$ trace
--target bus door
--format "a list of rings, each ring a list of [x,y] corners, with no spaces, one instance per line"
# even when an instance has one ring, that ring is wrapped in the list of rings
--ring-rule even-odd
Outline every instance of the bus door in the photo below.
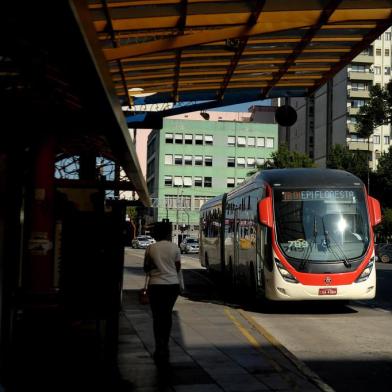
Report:
[[[239,264],[239,260],[240,238],[240,223],[241,221],[238,216],[239,214],[239,210],[235,208],[234,215],[234,238],[233,247],[234,245],[233,254],[234,259],[233,262],[233,284],[234,286],[238,285]]]

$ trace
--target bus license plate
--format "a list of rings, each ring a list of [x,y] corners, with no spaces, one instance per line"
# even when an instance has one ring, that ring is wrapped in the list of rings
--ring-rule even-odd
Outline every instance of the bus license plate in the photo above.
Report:
[[[336,295],[337,293],[337,288],[320,288],[319,291],[319,295]]]

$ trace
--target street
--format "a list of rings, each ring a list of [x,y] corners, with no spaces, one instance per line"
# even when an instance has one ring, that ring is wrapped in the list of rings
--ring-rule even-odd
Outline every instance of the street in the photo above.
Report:
[[[318,375],[325,382],[337,391],[390,391],[392,383],[392,348],[391,341],[392,319],[392,264],[377,263],[377,297],[371,301],[352,301],[346,305],[333,303],[275,303],[264,306],[244,303],[230,304],[242,308],[267,332]],[[217,303],[223,306],[228,304],[228,299],[224,298],[199,263],[197,255],[182,255],[182,264],[187,291],[186,296],[191,300]],[[126,254],[142,266],[144,250],[127,249]],[[125,266],[125,283],[127,280],[127,266]]]

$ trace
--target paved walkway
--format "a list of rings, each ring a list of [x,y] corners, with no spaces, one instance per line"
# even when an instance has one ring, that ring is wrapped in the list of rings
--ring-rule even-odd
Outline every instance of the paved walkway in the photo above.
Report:
[[[121,317],[118,365],[121,378],[126,384],[132,386],[132,391],[142,392],[153,391],[202,392],[228,391],[232,392],[253,391],[326,391],[331,390],[309,371],[294,361],[290,360],[258,331],[240,309],[211,302],[193,301],[181,296],[176,304],[173,319],[173,329],[170,343],[171,355],[171,367],[165,371],[158,371],[151,357],[153,350],[152,320],[149,305],[140,305],[137,300],[137,288],[143,287],[144,278],[141,266],[142,258],[128,256],[126,260],[125,278],[124,283],[123,312]]]

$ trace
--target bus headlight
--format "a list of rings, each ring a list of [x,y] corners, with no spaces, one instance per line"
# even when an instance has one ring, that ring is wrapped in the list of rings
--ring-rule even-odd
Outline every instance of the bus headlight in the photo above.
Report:
[[[285,281],[292,283],[298,283],[298,281],[283,265],[279,260],[275,258],[275,262],[278,269],[281,275]]]
[[[374,266],[374,257],[372,257],[367,265],[361,274],[357,279],[356,282],[358,283],[367,280],[371,273]]]

